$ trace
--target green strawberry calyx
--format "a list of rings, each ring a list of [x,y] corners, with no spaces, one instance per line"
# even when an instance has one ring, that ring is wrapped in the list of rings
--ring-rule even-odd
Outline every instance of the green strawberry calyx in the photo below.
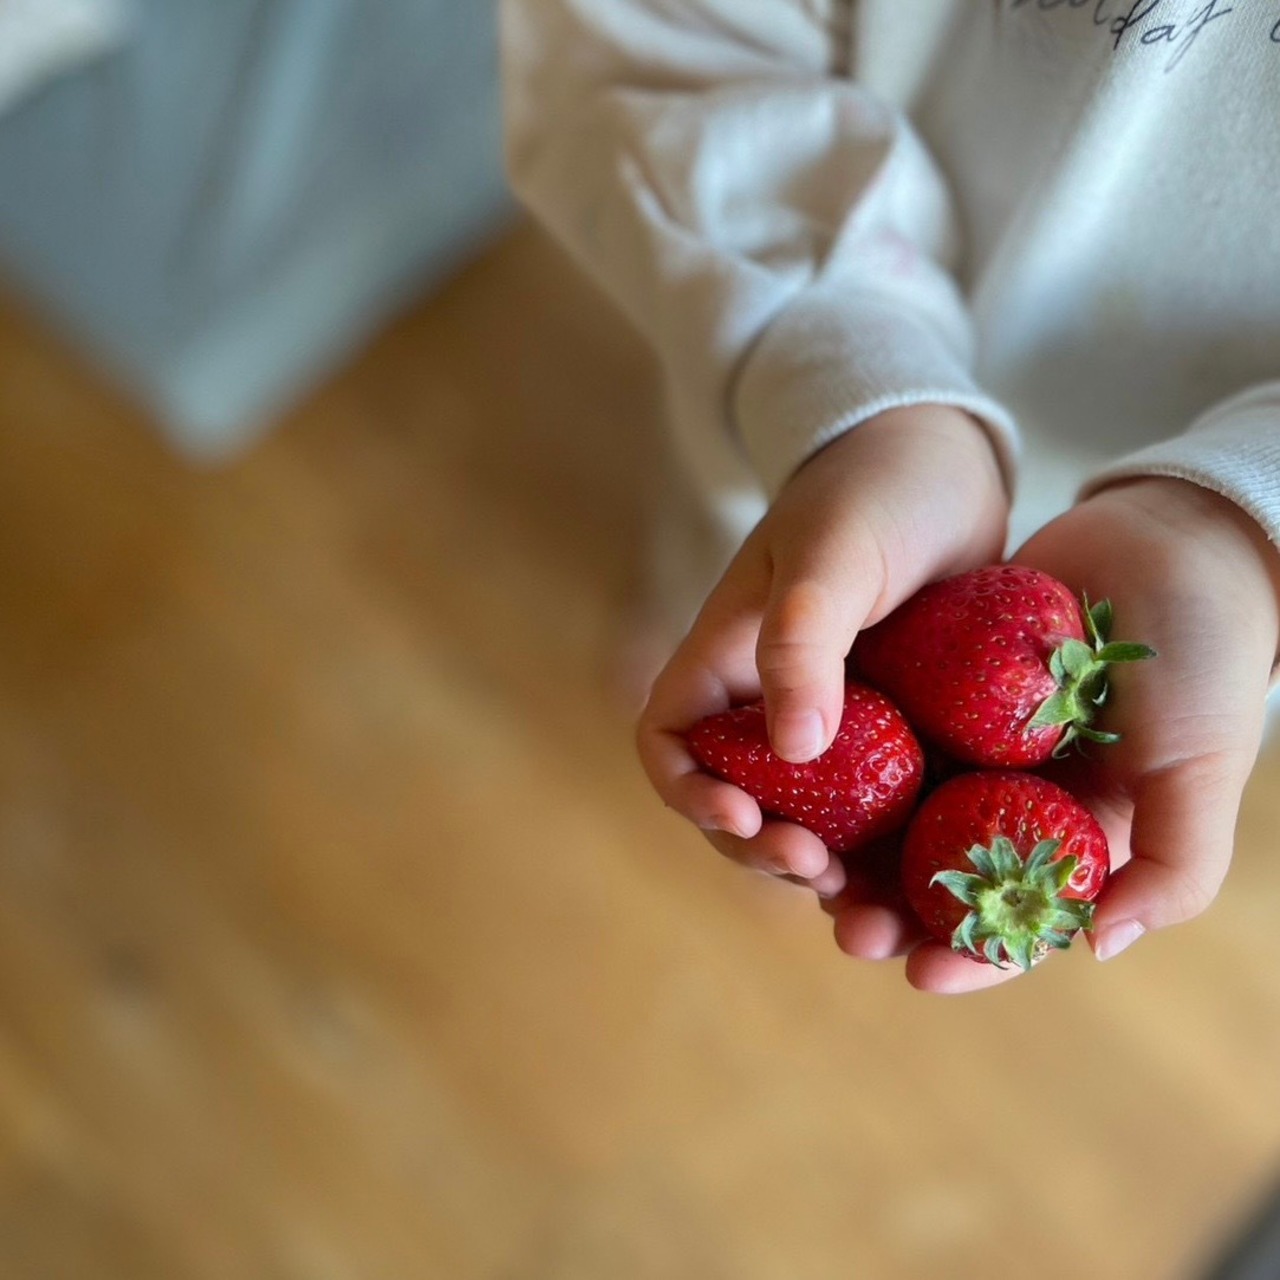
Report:
[[[1094,904],[1063,894],[1079,862],[1073,854],[1054,859],[1062,843],[1060,839],[1040,840],[1024,862],[1007,836],[995,836],[988,847],[976,843],[966,854],[975,871],[943,870],[934,875],[929,884],[943,886],[971,910],[952,934],[952,949],[1005,968],[1009,961],[1026,971],[1052,949],[1067,949],[1075,932],[1092,927]]]
[[[1119,741],[1119,735],[1092,728],[1092,721],[1108,695],[1108,665],[1156,658],[1156,651],[1145,644],[1108,641],[1114,614],[1108,599],[1091,606],[1086,596],[1082,598],[1082,612],[1087,640],[1068,639],[1050,655],[1048,666],[1058,688],[1039,705],[1029,725],[1033,730],[1065,725],[1065,730],[1051,754],[1060,758],[1072,743],[1079,745],[1081,740],[1109,744]]]

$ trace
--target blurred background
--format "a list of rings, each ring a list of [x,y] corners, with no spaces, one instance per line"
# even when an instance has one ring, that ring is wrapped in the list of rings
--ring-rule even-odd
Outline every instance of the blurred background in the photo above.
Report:
[[[0,0],[0,1276],[17,1280],[679,1280],[930,1280],[1011,1274],[1129,1280],[1280,1275],[1239,1246],[1280,1165],[1280,969],[1270,948],[1279,889],[1280,758],[1265,756],[1245,804],[1236,869],[1209,916],[1100,968],[1081,947],[1010,987],[953,1001],[912,993],[899,968],[847,961],[810,898],[723,865],[649,794],[632,759],[629,717],[609,677],[642,578],[651,495],[667,482],[652,367],[622,324],[511,205],[502,185],[492,5],[475,0]]]

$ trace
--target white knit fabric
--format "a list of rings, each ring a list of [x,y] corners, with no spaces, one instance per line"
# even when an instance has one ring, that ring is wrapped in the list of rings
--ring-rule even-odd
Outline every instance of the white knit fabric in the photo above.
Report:
[[[1017,421],[1042,468],[1023,501],[1023,532],[1072,496],[1062,482],[1136,474],[1180,475],[1231,497],[1280,541],[1280,7],[1201,0],[909,0],[506,0],[502,9],[510,174],[517,191],[640,328],[663,360],[679,437],[710,496],[737,504],[752,486],[772,493],[813,450],[883,407],[922,401],[957,403],[984,420],[1011,470]]]

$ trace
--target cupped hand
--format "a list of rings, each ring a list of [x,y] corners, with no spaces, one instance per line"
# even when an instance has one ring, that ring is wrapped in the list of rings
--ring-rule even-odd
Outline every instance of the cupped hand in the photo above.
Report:
[[[1099,900],[1090,941],[1098,958],[1110,958],[1148,932],[1190,920],[1211,905],[1229,868],[1240,799],[1261,745],[1265,699],[1280,639],[1280,556],[1256,523],[1240,507],[1205,489],[1180,479],[1149,478],[1105,489],[1042,529],[1013,558],[1051,574],[1092,600],[1111,599],[1115,615],[1114,638],[1143,642],[1157,649],[1158,658],[1115,669],[1099,725],[1122,736],[1116,745],[1092,745],[1049,771],[1097,815],[1109,839],[1115,873]],[[933,941],[912,948],[905,968],[911,984],[930,991],[957,992],[988,986],[1017,973],[975,963]]]
[[[998,558],[1007,525],[1007,496],[995,454],[985,430],[973,417],[951,407],[926,405],[889,410],[868,420],[819,451],[788,482],[707,599],[692,628],[657,679],[637,727],[637,744],[644,770],[663,801],[701,828],[717,851],[747,867],[801,881],[828,898],[846,888],[845,868],[814,835],[794,824],[767,818],[747,793],[702,771],[689,751],[683,735],[698,718],[764,696],[771,746],[783,759],[802,764],[828,748],[840,721],[845,658],[859,630],[877,621],[927,581]]]

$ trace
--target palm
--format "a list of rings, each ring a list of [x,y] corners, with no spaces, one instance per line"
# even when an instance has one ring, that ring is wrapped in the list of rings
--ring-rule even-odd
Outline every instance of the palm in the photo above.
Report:
[[[1129,489],[1110,490],[1040,530],[1013,558],[1054,576],[1092,599],[1110,598],[1115,608],[1114,638],[1147,642],[1160,653],[1157,660],[1114,669],[1111,694],[1100,714],[1101,726],[1122,736],[1117,745],[1089,745],[1046,770],[1093,809],[1107,834],[1116,875],[1099,903],[1099,934],[1112,923],[1134,919],[1151,928],[1194,916],[1210,902],[1229,864],[1236,807],[1260,740],[1265,686],[1275,648],[1275,600],[1249,551],[1248,537],[1212,504],[1223,502],[1180,481],[1151,481]],[[907,919],[893,914],[876,888],[848,895],[837,911],[837,939],[853,954],[871,954],[896,929],[896,950],[908,950],[907,977],[925,990],[959,992],[991,985],[1014,975],[965,959],[937,942],[918,943]],[[1187,504],[1181,514],[1171,514],[1171,503]]]

